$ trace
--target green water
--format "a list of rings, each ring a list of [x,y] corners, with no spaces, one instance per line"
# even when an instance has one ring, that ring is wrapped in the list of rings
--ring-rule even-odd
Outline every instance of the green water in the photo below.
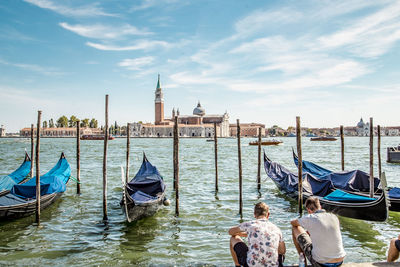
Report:
[[[125,164],[125,139],[117,139],[109,142],[108,167],[108,210],[109,222],[106,226],[102,221],[102,169],[103,141],[81,141],[81,195],[76,195],[76,184],[70,180],[67,191],[54,205],[42,212],[41,227],[33,225],[34,216],[0,224],[0,265],[13,265],[110,266],[158,266],[162,265],[193,266],[213,265],[218,266],[233,266],[229,252],[229,237],[227,232],[230,227],[239,223],[237,139],[219,139],[219,191],[217,196],[214,191],[214,144],[203,139],[180,139],[180,217],[174,217],[174,192],[172,188],[173,167],[172,162],[172,139],[131,139],[131,177],[140,167],[143,151],[165,178],[168,195],[171,200],[171,206],[162,208],[154,217],[144,219],[132,224],[127,224],[119,204],[122,195],[120,166]],[[287,245],[286,264],[298,262],[291,238],[290,220],[297,216],[297,205],[280,193],[262,170],[262,186],[261,197],[257,191],[256,179],[257,173],[257,146],[248,146],[250,139],[242,138],[242,148],[244,220],[252,219],[253,205],[261,199],[270,205],[271,213],[270,220],[281,228]],[[345,262],[384,261],[389,239],[400,234],[400,213],[390,213],[389,219],[383,223],[379,223],[340,218],[344,245],[347,255]],[[41,139],[40,168],[42,175],[55,164],[63,150],[71,165],[72,175],[76,177],[75,139]],[[313,161],[329,169],[340,170],[340,142],[310,142],[308,138],[302,138],[303,159]],[[0,176],[15,170],[23,160],[25,149],[29,150],[31,142],[27,139],[11,139],[1,138],[0,143]],[[369,172],[369,138],[345,138],[345,153],[346,169],[360,169]],[[296,147],[295,138],[281,138],[285,142],[280,146],[264,147],[269,157],[296,172],[292,157],[291,147]],[[400,144],[400,137],[382,137],[382,168],[386,173],[389,185],[400,186],[400,165],[386,164],[386,147]]]

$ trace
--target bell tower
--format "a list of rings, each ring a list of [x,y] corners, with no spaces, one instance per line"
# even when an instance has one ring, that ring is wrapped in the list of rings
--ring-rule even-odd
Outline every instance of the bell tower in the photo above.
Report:
[[[160,74],[158,74],[158,80],[156,89],[155,94],[155,124],[157,125],[161,124],[164,120],[164,100],[162,90],[160,84]]]

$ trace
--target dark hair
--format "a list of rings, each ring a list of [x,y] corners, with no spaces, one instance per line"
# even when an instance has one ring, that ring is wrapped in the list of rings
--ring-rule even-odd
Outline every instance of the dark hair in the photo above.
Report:
[[[305,203],[306,208],[312,210],[310,211],[315,211],[321,209],[321,207],[318,197],[311,197],[307,198],[307,199]]]
[[[266,203],[262,202],[260,202],[256,204],[254,208],[254,214],[256,217],[263,216],[267,216],[269,212],[269,207]]]

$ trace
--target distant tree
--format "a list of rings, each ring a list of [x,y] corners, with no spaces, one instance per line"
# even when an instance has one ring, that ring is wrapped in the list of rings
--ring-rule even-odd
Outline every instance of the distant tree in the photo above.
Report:
[[[46,120],[44,121],[43,122],[43,128],[47,128],[48,125]]]
[[[49,122],[49,128],[54,128],[55,127],[53,119],[50,119]]]
[[[69,123],[69,127],[76,127],[76,124],[78,120],[79,120],[76,116],[72,115],[69,120],[68,123]]]
[[[63,127],[68,127],[68,118],[65,116],[60,117],[57,121],[57,126],[58,128]]]
[[[81,121],[81,125],[79,126],[84,127],[88,127],[89,125],[89,118],[86,118]]]
[[[92,128],[98,128],[98,121],[96,119],[92,118],[89,124],[89,127]]]

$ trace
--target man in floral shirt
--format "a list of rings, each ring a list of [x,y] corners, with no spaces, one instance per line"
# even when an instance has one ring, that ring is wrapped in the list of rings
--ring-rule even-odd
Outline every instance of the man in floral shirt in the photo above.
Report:
[[[232,236],[230,240],[230,250],[235,266],[253,267],[264,266],[279,266],[278,256],[285,254],[286,250],[281,231],[280,229],[268,220],[270,214],[268,205],[262,202],[255,204],[254,213],[255,220],[241,223],[237,226],[233,227],[229,230],[229,234]],[[248,246],[242,241],[241,237],[248,237]]]

